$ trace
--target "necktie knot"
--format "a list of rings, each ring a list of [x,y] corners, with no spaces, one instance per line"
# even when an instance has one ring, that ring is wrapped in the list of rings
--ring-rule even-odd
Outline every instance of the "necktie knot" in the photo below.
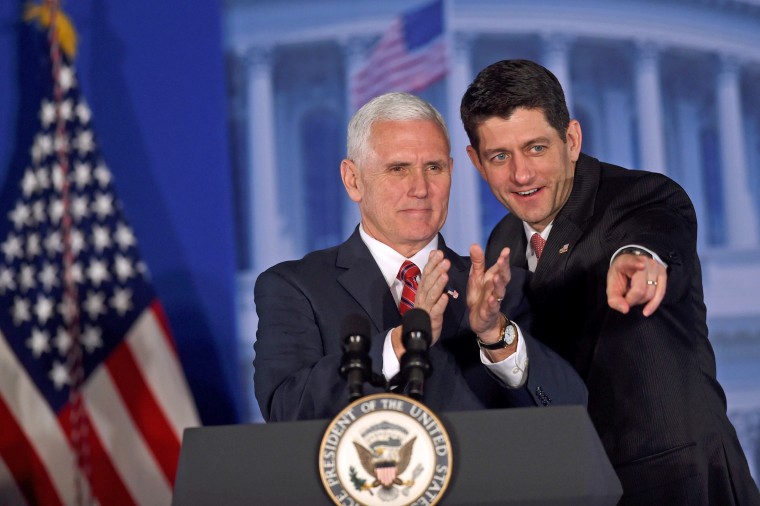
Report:
[[[420,270],[418,266],[407,259],[402,265],[398,273],[397,278],[403,282],[402,294],[399,303],[399,310],[402,315],[407,311],[415,306],[414,304],[418,283],[417,279],[420,274]]]
[[[540,259],[542,253],[545,245],[546,240],[542,238],[540,234],[534,233],[531,237],[530,242],[533,249],[536,255],[537,259]]]

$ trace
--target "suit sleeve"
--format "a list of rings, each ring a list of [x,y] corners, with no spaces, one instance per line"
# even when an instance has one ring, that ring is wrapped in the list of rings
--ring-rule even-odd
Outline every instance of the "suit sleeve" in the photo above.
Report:
[[[288,421],[334,417],[348,402],[347,382],[338,374],[342,355],[341,350],[326,351],[326,343],[310,300],[296,282],[283,273],[271,269],[259,275],[254,290],[256,309],[259,319],[255,345],[254,372],[255,394],[265,421]],[[370,393],[371,387],[365,385],[365,393]]]
[[[609,212],[611,220],[609,243],[613,253],[620,247],[632,244],[639,244],[655,252],[668,266],[668,281],[664,303],[681,299],[690,290],[693,277],[696,251],[697,224],[695,211],[687,194],[675,183],[663,177],[654,175],[631,187],[633,201],[620,206],[610,205]]]
[[[528,370],[528,378],[522,389],[524,394],[529,395],[535,406],[567,405],[576,404],[587,406],[588,402],[588,393],[585,384],[572,366],[555,352],[545,345],[527,334],[523,334],[528,352],[529,361]]]

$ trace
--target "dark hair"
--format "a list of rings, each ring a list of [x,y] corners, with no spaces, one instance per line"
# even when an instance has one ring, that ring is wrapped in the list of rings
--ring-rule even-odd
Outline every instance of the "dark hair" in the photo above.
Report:
[[[536,109],[543,111],[547,121],[559,134],[564,143],[566,139],[566,131],[570,119],[562,88],[557,78],[548,70],[534,61],[519,60],[503,60],[490,65],[481,71],[470,85],[462,98],[460,110],[462,122],[471,144],[476,151],[480,148],[477,127],[491,117],[509,118],[517,108]]]

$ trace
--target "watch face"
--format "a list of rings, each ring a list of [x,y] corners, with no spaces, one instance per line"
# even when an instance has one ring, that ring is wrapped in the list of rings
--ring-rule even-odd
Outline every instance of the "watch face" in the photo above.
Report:
[[[510,322],[506,327],[504,333],[503,340],[506,344],[507,347],[513,343],[516,336],[516,332],[514,324]]]

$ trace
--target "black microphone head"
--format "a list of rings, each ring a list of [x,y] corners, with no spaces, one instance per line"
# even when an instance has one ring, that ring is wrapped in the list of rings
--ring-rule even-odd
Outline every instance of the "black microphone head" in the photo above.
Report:
[[[426,311],[418,308],[412,308],[405,313],[402,320],[402,342],[407,348],[409,339],[414,338],[422,338],[428,346],[432,340],[431,336],[432,335],[430,317]]]
[[[370,324],[368,318],[355,313],[351,313],[341,323],[341,337],[345,346],[353,348],[357,347],[369,349]]]

